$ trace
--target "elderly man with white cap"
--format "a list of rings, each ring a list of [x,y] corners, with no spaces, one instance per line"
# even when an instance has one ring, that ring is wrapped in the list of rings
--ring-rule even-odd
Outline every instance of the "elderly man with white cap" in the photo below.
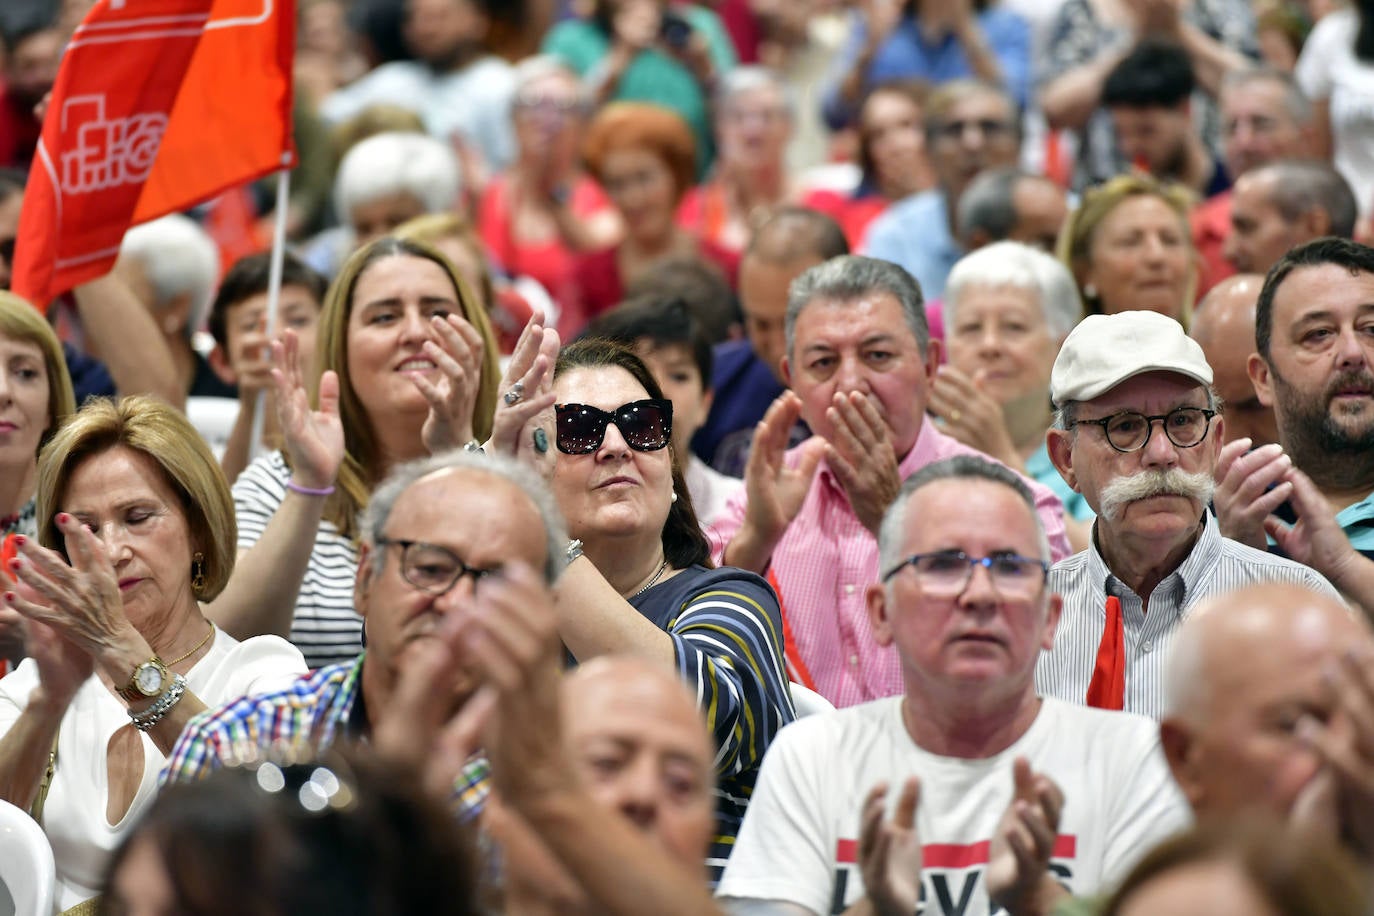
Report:
[[[1098,514],[1089,548],[1055,564],[1049,575],[1049,589],[1063,597],[1063,612],[1052,650],[1039,659],[1035,681],[1040,694],[1109,709],[1123,709],[1159,718],[1165,710],[1164,666],[1174,635],[1191,608],[1210,595],[1260,581],[1294,582],[1335,596],[1333,587],[1311,568],[1251,548],[1221,536],[1209,506],[1224,423],[1212,385],[1213,374],[1201,350],[1176,321],[1153,312],[1133,311],[1085,318],[1067,337],[1051,373],[1051,396],[1057,410],[1055,427],[1048,432],[1048,452],[1063,478]]]

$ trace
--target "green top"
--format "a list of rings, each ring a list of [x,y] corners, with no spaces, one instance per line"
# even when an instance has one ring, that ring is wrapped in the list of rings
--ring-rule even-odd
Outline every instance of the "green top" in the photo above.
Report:
[[[612,100],[649,102],[671,109],[683,117],[691,128],[697,145],[698,177],[708,173],[714,154],[708,97],[687,66],[673,57],[656,49],[648,49],[639,53],[626,68],[612,96]],[[553,28],[544,41],[542,51],[557,56],[580,75],[586,76],[601,64],[611,49],[610,37],[590,20],[566,20]],[[733,46],[716,13],[694,4],[673,7],[706,41],[717,78],[732,69],[737,61]]]

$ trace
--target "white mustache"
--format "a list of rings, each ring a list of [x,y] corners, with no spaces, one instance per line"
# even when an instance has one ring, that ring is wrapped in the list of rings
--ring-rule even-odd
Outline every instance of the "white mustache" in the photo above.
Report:
[[[1174,495],[1188,498],[1204,506],[1210,503],[1216,483],[1211,474],[1204,472],[1189,473],[1175,467],[1165,470],[1150,470],[1117,479],[1104,488],[1101,494],[1101,514],[1109,520],[1117,520],[1129,504],[1135,501],[1161,495]]]

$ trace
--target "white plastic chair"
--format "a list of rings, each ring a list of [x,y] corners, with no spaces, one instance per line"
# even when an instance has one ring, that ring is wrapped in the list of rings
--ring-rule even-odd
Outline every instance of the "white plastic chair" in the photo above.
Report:
[[[818,693],[796,682],[790,682],[790,688],[795,710],[798,718],[826,712],[832,712],[836,709],[831,703]]]
[[[41,827],[25,811],[0,800],[0,885],[4,886],[13,902],[15,916],[52,916],[56,883],[55,863],[51,847]]]

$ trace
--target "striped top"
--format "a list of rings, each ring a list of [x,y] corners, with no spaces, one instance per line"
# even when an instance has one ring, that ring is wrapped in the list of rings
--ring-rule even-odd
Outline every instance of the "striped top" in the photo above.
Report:
[[[316,533],[314,545],[299,591],[289,639],[300,649],[311,669],[352,661],[362,649],[362,618],[354,611],[353,594],[357,565],[357,548],[351,540],[341,535],[332,523],[322,520]],[[291,472],[279,451],[257,458],[239,477],[232,487],[238,528],[238,550],[243,551],[254,546],[262,536],[272,516],[284,501]]]
[[[244,758],[244,750],[307,746],[319,752],[341,738],[360,740],[366,737],[368,728],[361,698],[361,673],[365,657],[362,653],[350,662],[328,666],[303,676],[282,690],[241,697],[221,707],[207,709],[190,720],[174,747],[161,777],[162,784],[198,780],[217,768]],[[475,756],[468,761],[455,783],[451,805],[464,821],[480,814],[490,789],[489,768],[485,757]]]
[[[1106,622],[1105,603],[1108,595],[1120,599],[1126,657],[1124,710],[1160,719],[1166,711],[1165,674],[1168,655],[1177,630],[1191,608],[1208,597],[1257,582],[1274,581],[1295,584],[1340,598],[1334,588],[1319,573],[1299,563],[1254,549],[1220,535],[1215,518],[1208,512],[1195,545],[1184,562],[1149,594],[1148,615],[1142,600],[1111,572],[1096,547],[1096,526],[1092,546],[1054,565],[1049,574],[1049,589],[1063,597],[1063,608],[1052,650],[1041,654],[1035,675],[1039,694],[1084,704]]]
[[[671,637],[679,674],[693,691],[717,745],[716,762],[717,833],[707,863],[712,885],[719,879],[748,804],[765,750],[781,727],[796,718],[784,669],[780,611],[773,590],[758,575],[730,567],[716,569],[694,566],[629,600],[632,605]]]

